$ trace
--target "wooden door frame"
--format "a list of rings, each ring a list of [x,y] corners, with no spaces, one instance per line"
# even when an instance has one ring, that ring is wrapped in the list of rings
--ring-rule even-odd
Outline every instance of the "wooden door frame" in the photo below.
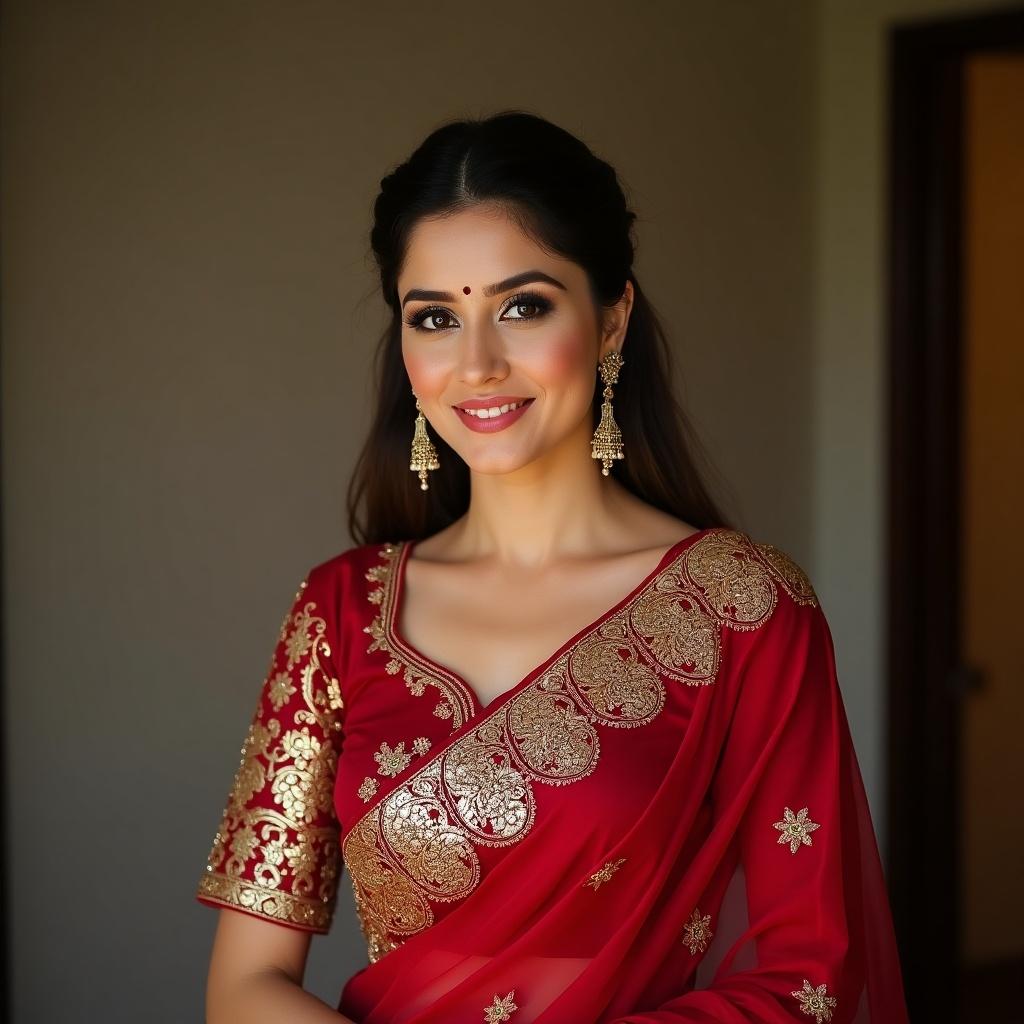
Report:
[[[889,396],[888,531],[888,752],[887,873],[911,1020],[954,1021],[957,1013],[962,942],[960,843],[962,702],[971,677],[962,660],[962,394],[962,217],[963,71],[967,59],[976,53],[1024,50],[1024,8],[1004,8],[980,15],[899,24],[889,34],[888,299]]]

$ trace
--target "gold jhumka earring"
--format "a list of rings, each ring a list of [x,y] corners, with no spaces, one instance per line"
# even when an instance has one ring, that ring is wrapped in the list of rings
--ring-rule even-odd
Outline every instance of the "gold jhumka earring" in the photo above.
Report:
[[[624,362],[619,352],[613,349],[608,352],[599,364],[599,371],[604,384],[600,420],[592,439],[592,458],[602,460],[602,475],[608,476],[613,460],[624,458],[622,434],[614,419],[611,401],[612,395],[612,385],[617,382],[618,373]]]
[[[414,434],[411,446],[410,470],[418,473],[422,490],[428,490],[427,476],[428,471],[438,469],[440,465],[436,449],[427,432],[427,426],[417,395],[416,400],[417,414],[414,427]]]

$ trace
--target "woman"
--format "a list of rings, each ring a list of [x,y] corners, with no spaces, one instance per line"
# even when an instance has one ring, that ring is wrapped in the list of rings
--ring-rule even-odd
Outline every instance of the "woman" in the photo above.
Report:
[[[633,272],[632,220],[614,170],[571,135],[540,118],[516,111],[441,127],[381,184],[371,238],[392,319],[379,347],[377,412],[349,492],[352,547],[308,570],[283,624],[197,898],[221,910],[206,996],[212,1024],[352,1020],[360,1024],[782,1022],[906,1021],[897,954],[876,842],[837,682],[830,631],[809,578],[785,553],[729,526],[701,483],[686,422],[672,394],[669,347]],[[335,1009],[300,988],[310,936],[329,930],[341,866],[347,865],[370,962],[347,980]]]

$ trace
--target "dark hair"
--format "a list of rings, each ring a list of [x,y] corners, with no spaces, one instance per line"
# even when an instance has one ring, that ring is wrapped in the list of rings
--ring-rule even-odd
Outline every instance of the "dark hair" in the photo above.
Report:
[[[614,169],[575,136],[543,118],[520,110],[506,110],[487,118],[451,121],[434,130],[405,161],[382,179],[375,203],[371,243],[391,321],[379,340],[372,366],[377,385],[370,429],[348,487],[349,532],[358,544],[430,536],[464,514],[470,498],[469,468],[444,440],[432,432],[441,467],[429,473],[429,490],[422,490],[417,474],[409,469],[411,439],[417,408],[401,355],[402,317],[397,285],[412,229],[421,218],[451,214],[480,203],[497,204],[541,246],[579,264],[587,274],[595,307],[613,305],[622,295],[627,279],[633,283],[634,300],[622,349],[625,365],[614,388],[614,413],[623,435],[626,458],[614,462],[611,471],[639,498],[699,528],[728,524],[704,485],[694,457],[701,448],[672,389],[672,358],[662,325],[633,274],[635,214],[629,209]],[[596,371],[592,425],[598,424],[602,395]]]

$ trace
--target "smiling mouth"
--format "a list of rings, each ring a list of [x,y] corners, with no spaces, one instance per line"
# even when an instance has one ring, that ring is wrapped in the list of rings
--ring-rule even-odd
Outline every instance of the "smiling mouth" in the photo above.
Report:
[[[508,402],[493,407],[468,409],[457,406],[452,407],[463,424],[470,430],[480,433],[491,433],[507,429],[525,415],[535,399],[530,398],[524,400]]]
[[[516,401],[503,403],[491,407],[469,408],[458,406],[453,407],[459,412],[481,420],[493,419],[533,402],[532,397]]]

